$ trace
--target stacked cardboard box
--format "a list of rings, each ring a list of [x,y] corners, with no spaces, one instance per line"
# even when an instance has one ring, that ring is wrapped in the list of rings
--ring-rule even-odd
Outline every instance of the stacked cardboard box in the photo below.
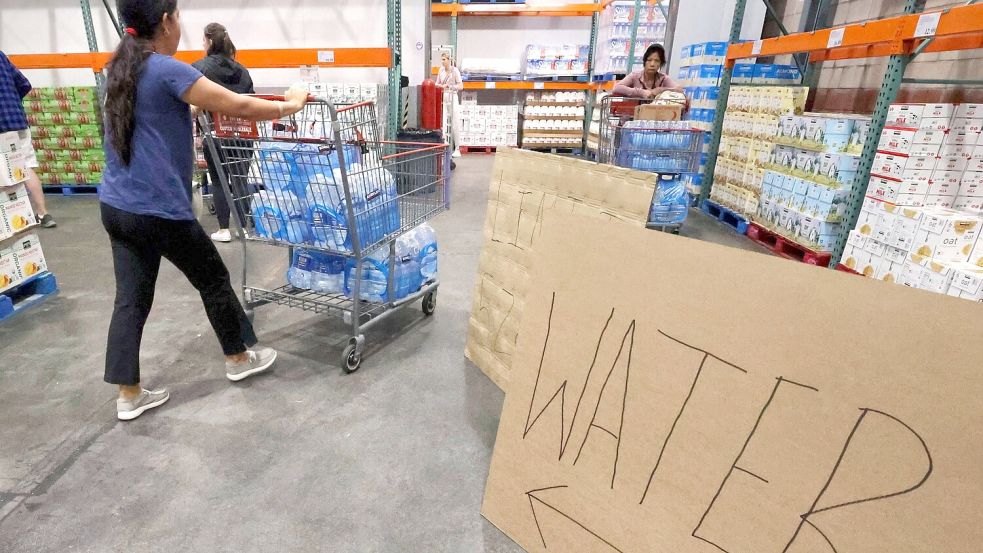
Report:
[[[105,163],[102,140],[103,135],[96,89],[91,87],[57,87],[33,89],[24,103],[31,129],[34,147],[38,157],[39,166],[37,172],[43,183],[54,184],[96,184],[100,182]]]
[[[570,92],[535,92],[527,93],[522,114],[522,131],[521,140],[523,148],[541,149],[556,148],[580,148],[583,143],[584,133],[583,133],[586,97],[584,92],[572,91]]]
[[[575,45],[571,44],[557,45],[547,45],[531,44],[526,46],[523,68],[524,76],[529,78],[562,76],[567,77],[586,77],[588,72],[589,53],[590,45]]]
[[[899,104],[889,107],[888,123],[881,137],[864,203],[856,227],[850,234],[842,260],[843,265],[869,277],[972,300],[983,301],[983,240],[978,239],[983,225],[983,148],[980,144],[983,127],[983,104]]]
[[[458,107],[458,115],[460,119],[460,146],[516,146],[518,141],[518,105],[485,105],[463,104]]]
[[[759,197],[766,166],[770,160],[776,138],[779,132],[779,121],[783,115],[801,113],[804,107],[807,89],[803,87],[750,87],[741,86],[732,88],[724,120],[723,131],[711,194],[711,199],[736,211],[751,219],[758,213]]]
[[[855,115],[809,113],[801,115],[789,114],[781,118],[778,132],[763,178],[757,222],[815,251],[831,251],[836,243],[847,199],[853,186],[859,165],[859,157],[853,153],[861,148],[869,129],[870,119]]]
[[[23,152],[16,151],[19,141],[17,133],[2,133],[0,137],[0,293],[47,269],[37,236],[31,235],[25,237],[20,235],[36,224],[36,217],[29,200],[24,182],[27,176]],[[10,244],[11,239],[16,241]]]

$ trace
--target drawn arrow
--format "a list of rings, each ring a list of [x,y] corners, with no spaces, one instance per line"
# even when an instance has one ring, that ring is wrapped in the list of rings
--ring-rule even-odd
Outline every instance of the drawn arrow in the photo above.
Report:
[[[615,546],[604,538],[590,529],[580,522],[535,495],[536,493],[554,489],[567,488],[568,486],[564,485],[548,487],[530,490],[525,493],[529,502],[531,511],[539,533],[544,549],[548,549],[543,533],[536,514],[535,503],[537,503],[552,510],[583,529],[615,551],[619,553],[624,553],[624,551]]]

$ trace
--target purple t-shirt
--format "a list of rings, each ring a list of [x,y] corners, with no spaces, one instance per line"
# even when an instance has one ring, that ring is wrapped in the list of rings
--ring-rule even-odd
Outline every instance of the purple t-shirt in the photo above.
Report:
[[[100,193],[100,201],[123,211],[175,220],[193,220],[194,216],[191,203],[191,183],[193,175],[194,151],[192,121],[189,106],[181,97],[202,75],[198,70],[171,57],[153,53],[147,60],[138,81],[135,111],[135,123],[129,167],[123,164],[109,138],[108,125],[104,143],[106,162]]]

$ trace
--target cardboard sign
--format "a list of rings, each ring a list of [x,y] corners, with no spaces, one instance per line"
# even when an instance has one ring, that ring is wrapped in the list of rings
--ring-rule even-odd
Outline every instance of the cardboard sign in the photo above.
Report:
[[[983,451],[976,436],[981,425],[983,311],[978,304],[697,241],[555,213],[547,215],[535,245],[532,277],[482,510],[483,514],[529,552],[816,553],[976,553],[983,537],[977,509],[983,499]]]
[[[615,224],[629,224],[643,229],[646,223],[656,182],[654,174],[566,157],[509,148],[498,148],[491,176],[482,247],[465,352],[466,356],[503,390],[507,388],[518,329],[524,308],[526,291],[529,285],[530,253],[545,213],[556,211],[584,215]]]

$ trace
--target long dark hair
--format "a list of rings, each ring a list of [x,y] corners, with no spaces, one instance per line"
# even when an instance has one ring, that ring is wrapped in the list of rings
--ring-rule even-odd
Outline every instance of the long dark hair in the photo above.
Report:
[[[111,143],[124,165],[129,165],[131,158],[131,145],[135,123],[135,107],[138,81],[146,61],[152,52],[151,41],[157,32],[165,14],[174,14],[177,8],[177,0],[117,0],[117,10],[122,21],[127,30],[107,67],[106,99],[104,112]]]
[[[225,26],[214,22],[207,25],[204,30],[204,37],[210,40],[211,43],[207,51],[207,55],[218,55],[230,58],[234,58],[237,50],[229,35]]]

